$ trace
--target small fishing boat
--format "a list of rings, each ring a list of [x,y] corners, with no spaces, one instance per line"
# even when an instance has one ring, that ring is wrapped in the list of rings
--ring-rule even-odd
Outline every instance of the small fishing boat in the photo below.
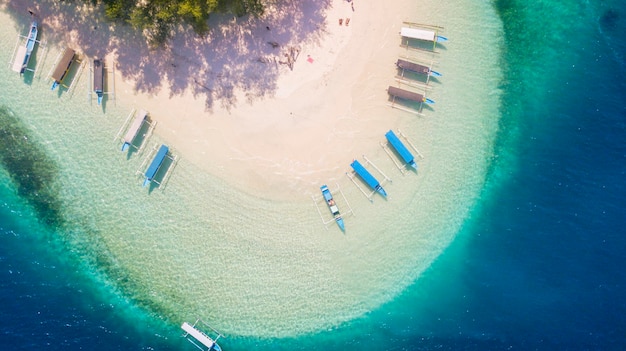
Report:
[[[66,48],[52,75],[53,82],[50,90],[55,90],[63,81],[70,68],[75,57],[75,51],[70,48]]]
[[[354,160],[351,164],[351,166],[355,172],[359,175],[364,182],[374,190],[380,194],[384,197],[387,197],[387,194],[383,187],[381,186],[379,181],[363,166],[361,164],[358,160]]]
[[[412,62],[408,60],[402,59],[398,59],[396,63],[397,67],[401,68],[401,69],[410,71],[415,72],[421,74],[439,77],[443,75],[438,72],[433,70],[429,67],[418,63]]]
[[[169,150],[168,146],[162,144],[159,149],[152,161],[150,165],[144,174],[145,178],[143,183],[143,187],[147,186],[151,183],[162,164]]]
[[[140,110],[136,115],[134,120],[123,139],[123,144],[121,150],[122,152],[127,150],[131,146],[133,141],[140,129],[147,116],[147,112],[144,110]]]
[[[405,89],[399,88],[392,86],[388,86],[388,93],[393,96],[399,98],[420,103],[432,104],[436,103],[433,100],[426,97],[422,94],[411,91]]]
[[[333,198],[332,194],[327,185],[322,185],[320,189],[332,215],[333,215],[336,222],[339,227],[342,231],[345,231],[344,221],[341,215],[334,199]]]
[[[211,329],[216,333],[217,333],[217,337],[214,339],[203,332],[196,327],[199,320],[192,325],[186,322],[181,325],[181,328],[185,333],[184,337],[197,347],[199,349],[205,351],[222,351],[221,347],[217,344],[217,340],[223,336],[214,329],[207,325]],[[197,341],[195,342],[188,338],[190,336]],[[203,346],[198,345],[197,342]]]
[[[16,59],[17,64],[19,57],[23,57],[21,66],[14,66],[14,70],[19,67],[19,73],[22,74],[27,70],[30,59],[36,43],[37,43],[38,28],[38,24],[35,19],[31,24],[28,36],[26,42],[25,46],[18,51],[18,55]]]
[[[404,162],[410,166],[414,169],[417,170],[418,167],[412,154],[401,141],[391,129],[384,135],[389,143],[396,151],[404,161]]]
[[[435,42],[443,42],[448,40],[448,38],[444,36],[438,34],[437,30],[429,30],[414,28],[403,27],[401,30],[401,36],[413,39]]]
[[[98,105],[101,105],[103,98],[104,92],[103,88],[104,82],[104,68],[102,60],[98,59],[94,59],[93,64],[94,64],[93,68],[94,70],[93,75],[94,73],[93,89],[97,96],[97,101]]]

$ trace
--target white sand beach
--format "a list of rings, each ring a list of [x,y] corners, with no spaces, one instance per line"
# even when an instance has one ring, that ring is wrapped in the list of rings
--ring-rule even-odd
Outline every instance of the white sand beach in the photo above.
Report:
[[[277,3],[266,20],[236,21],[241,31],[247,31],[249,35],[227,38],[216,35],[204,41],[204,51],[197,56],[180,54],[176,39],[172,44],[172,56],[183,56],[190,69],[185,70],[185,79],[204,81],[200,74],[210,71],[212,76],[227,76],[217,84],[230,85],[228,67],[221,67],[223,72],[209,69],[212,51],[217,47],[228,47],[233,56],[241,55],[247,70],[255,74],[258,81],[264,81],[266,72],[276,81],[263,94],[248,101],[246,89],[235,88],[232,94],[236,102],[225,107],[216,101],[209,112],[205,106],[205,94],[187,90],[173,96],[171,86],[165,83],[150,94],[135,92],[136,81],[120,75],[119,95],[133,104],[148,109],[159,125],[158,131],[175,149],[205,170],[242,189],[260,193],[264,196],[291,198],[295,195],[315,191],[319,184],[342,177],[352,159],[379,147],[378,142],[387,129],[400,123],[403,113],[390,113],[387,103],[386,86],[393,83],[395,72],[394,61],[402,49],[398,46],[398,27],[414,1],[398,2],[391,7],[383,3],[335,0],[322,9],[324,19],[317,23],[317,28],[305,38],[294,33],[289,43],[274,39],[274,33],[280,30],[299,30],[289,22],[289,16],[276,14],[286,3]],[[285,65],[256,62],[258,52],[239,53],[257,42],[267,46],[265,52],[278,59],[291,47],[301,50],[291,70]],[[272,50],[265,42],[280,42],[281,47]],[[171,74],[181,75],[175,68]],[[302,2],[304,7],[313,5]]]

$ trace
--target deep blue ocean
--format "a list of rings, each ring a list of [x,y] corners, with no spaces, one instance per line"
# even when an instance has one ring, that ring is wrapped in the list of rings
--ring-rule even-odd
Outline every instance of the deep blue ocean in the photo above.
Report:
[[[363,317],[333,330],[294,339],[280,340],[225,339],[221,346],[228,350],[249,350],[255,348],[349,350],[626,350],[626,1],[536,1],[500,0],[493,2],[503,22],[506,36],[501,59],[504,72],[501,128],[487,181],[478,202],[457,238],[424,275],[394,301]],[[111,303],[88,279],[73,271],[73,265],[47,248],[48,229],[28,226],[28,211],[18,211],[24,204],[6,203],[1,190],[0,201],[0,350],[193,350],[192,346],[170,336],[179,334],[176,329],[148,323],[132,325],[120,316],[120,309],[133,308],[130,302]]]

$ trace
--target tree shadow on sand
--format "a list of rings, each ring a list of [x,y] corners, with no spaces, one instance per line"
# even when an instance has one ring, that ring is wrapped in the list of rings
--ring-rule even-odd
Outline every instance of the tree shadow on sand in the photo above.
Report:
[[[170,97],[190,92],[197,98],[205,100],[205,107],[210,112],[216,105],[228,110],[237,106],[242,98],[249,103],[275,94],[278,75],[282,72],[292,68],[302,46],[318,43],[326,32],[327,24],[324,13],[331,5],[331,0],[304,0],[296,2],[288,0],[268,0],[266,13],[260,19],[249,16],[238,17],[224,14],[212,15],[209,21],[210,30],[206,37],[198,37],[190,27],[182,26],[176,29],[170,41],[161,48],[151,50],[142,34],[125,24],[105,22],[103,8],[69,2],[42,0],[35,6],[28,0],[16,0],[2,6],[2,10],[14,17],[18,26],[27,26],[30,20],[28,10],[35,12],[42,23],[42,33],[51,44],[78,46],[88,58],[101,57],[115,51],[117,71],[125,78],[135,81],[135,88],[138,92],[154,94],[166,87],[170,87]]]

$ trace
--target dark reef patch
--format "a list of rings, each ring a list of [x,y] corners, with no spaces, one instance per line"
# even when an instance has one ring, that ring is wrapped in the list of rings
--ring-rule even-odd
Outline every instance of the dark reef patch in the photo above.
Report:
[[[616,10],[610,9],[604,12],[600,19],[600,23],[601,27],[605,30],[614,30],[617,26],[617,22],[618,22],[620,18],[619,14]]]
[[[53,228],[57,228],[63,224],[61,209],[61,203],[59,199],[56,180],[59,172],[55,163],[48,157],[43,149],[34,142],[34,138],[30,137],[28,129],[14,113],[4,106],[0,106],[0,163],[8,172],[18,191],[18,195],[27,200],[35,210],[38,216],[43,223]]]

